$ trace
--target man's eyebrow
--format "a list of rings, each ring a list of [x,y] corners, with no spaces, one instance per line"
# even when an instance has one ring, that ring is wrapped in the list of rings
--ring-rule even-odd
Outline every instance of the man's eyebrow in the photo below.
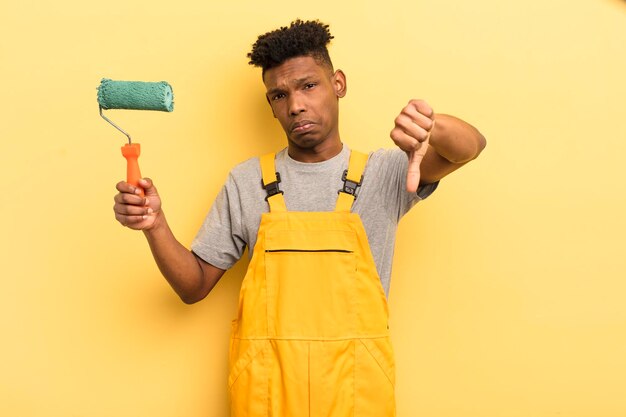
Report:
[[[316,75],[310,74],[294,80],[296,84],[302,84],[309,80],[316,77],[314,76]]]
[[[275,88],[271,88],[265,92],[267,96],[273,95],[277,93],[281,93],[284,91],[280,88],[276,87]]]
[[[293,80],[293,83],[297,85],[301,85],[313,79],[317,79],[317,76],[313,74],[308,74],[304,76]],[[267,90],[266,95],[272,95],[272,94],[284,92],[283,88],[278,87],[274,87]]]

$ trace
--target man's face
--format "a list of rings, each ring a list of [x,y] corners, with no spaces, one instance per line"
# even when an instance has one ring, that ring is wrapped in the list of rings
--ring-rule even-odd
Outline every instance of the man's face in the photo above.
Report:
[[[266,89],[266,97],[271,106],[273,114],[279,121],[287,136],[291,150],[308,153],[313,152],[318,153],[332,145],[340,144],[338,129],[338,98],[343,97],[346,90],[345,75],[339,70],[333,74],[328,66],[317,62],[313,57],[303,56],[289,59],[280,65],[266,71],[263,78]]]

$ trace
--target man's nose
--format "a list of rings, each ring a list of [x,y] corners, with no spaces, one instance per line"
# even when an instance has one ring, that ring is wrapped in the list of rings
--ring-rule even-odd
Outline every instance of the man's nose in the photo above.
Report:
[[[305,103],[304,102],[303,97],[299,94],[291,94],[289,97],[289,111],[290,115],[294,116],[306,111]]]

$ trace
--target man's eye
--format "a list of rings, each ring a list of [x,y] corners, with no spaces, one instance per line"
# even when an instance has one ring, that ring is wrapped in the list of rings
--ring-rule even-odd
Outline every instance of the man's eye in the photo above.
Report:
[[[277,93],[279,94],[275,94],[272,98],[272,100],[278,100],[284,97],[284,94],[282,93]]]
[[[314,83],[308,83],[306,84],[305,85],[305,89],[309,89],[315,87],[316,84]]]

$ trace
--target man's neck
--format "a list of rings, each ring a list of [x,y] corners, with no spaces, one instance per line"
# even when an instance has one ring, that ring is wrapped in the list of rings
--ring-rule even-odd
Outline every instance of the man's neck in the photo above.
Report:
[[[343,145],[338,136],[337,139],[332,141],[327,141],[313,148],[301,148],[294,145],[293,143],[289,143],[288,148],[288,153],[291,158],[296,161],[306,163],[311,163],[322,162],[330,159],[339,154],[343,150]]]

